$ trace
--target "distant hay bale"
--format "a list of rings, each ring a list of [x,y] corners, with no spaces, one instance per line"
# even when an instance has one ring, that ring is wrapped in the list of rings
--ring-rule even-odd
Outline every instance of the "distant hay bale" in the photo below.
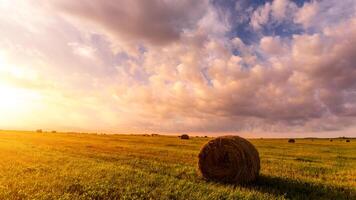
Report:
[[[188,140],[189,139],[189,135],[185,134],[184,134],[179,137],[182,139]]]
[[[349,138],[348,140],[347,138],[346,142],[350,142]]]
[[[330,142],[333,142],[332,138],[331,140],[330,138]]]
[[[38,133],[42,133],[43,132],[42,129],[37,129],[36,132]]]
[[[204,145],[199,154],[199,159],[198,166],[201,174],[204,178],[209,180],[227,183],[247,183],[255,180],[258,176],[260,168],[260,163],[259,154],[255,147],[247,140],[237,136],[226,136],[222,137],[218,137],[210,141]]]
[[[54,130],[52,131],[50,132],[52,133],[56,133],[58,132]]]
[[[289,138],[288,143],[295,143],[295,139],[290,139]]]

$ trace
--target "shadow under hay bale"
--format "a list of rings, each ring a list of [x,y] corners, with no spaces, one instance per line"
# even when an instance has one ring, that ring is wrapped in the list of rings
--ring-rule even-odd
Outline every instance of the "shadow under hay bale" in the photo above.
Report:
[[[247,140],[237,136],[225,136],[216,138],[210,141],[204,145],[199,154],[199,159],[198,166],[201,174],[205,179],[219,182],[228,183],[248,183],[254,181],[258,176],[260,169],[260,161],[259,154],[255,147]]]
[[[289,138],[288,143],[295,143],[296,142],[295,139],[290,139]]]
[[[189,139],[189,135],[185,134],[184,134],[179,137],[182,139],[188,140]]]

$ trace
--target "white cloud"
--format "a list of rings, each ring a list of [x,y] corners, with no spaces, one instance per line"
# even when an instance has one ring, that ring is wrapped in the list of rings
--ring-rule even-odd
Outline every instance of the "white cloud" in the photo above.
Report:
[[[96,49],[90,46],[80,44],[76,42],[71,42],[73,43],[68,43],[69,46],[73,48],[73,53],[79,56],[91,59],[96,59],[96,54],[95,56]]]
[[[294,16],[293,16],[297,9],[297,5],[293,2],[289,0],[275,0],[271,2],[266,2],[265,4],[258,7],[252,14],[250,22],[251,26],[256,30],[258,30],[265,26],[269,26],[273,24],[280,24],[283,22],[288,21],[292,21],[292,20]]]
[[[294,21],[303,25],[305,29],[309,27],[315,23],[314,20],[315,17],[319,11],[318,9],[319,9],[317,1],[314,1],[310,3],[305,3],[302,8],[300,8],[296,14]]]
[[[356,9],[356,2],[352,0],[346,0],[342,2],[335,0],[326,0],[322,1],[313,1],[305,3],[298,11],[295,15],[295,20],[294,18],[295,23],[302,24],[305,29],[319,30],[329,26],[333,26],[341,22],[350,18],[355,17]]]
[[[137,1],[122,1],[128,8],[107,2],[82,0],[77,2],[62,1],[60,10],[72,16],[63,17],[60,13],[50,13],[47,7],[28,5],[31,11],[41,10],[37,18],[52,19],[47,21],[30,20],[25,24],[15,20],[18,13],[8,13],[0,18],[0,22],[5,28],[1,34],[0,45],[10,53],[6,57],[16,65],[27,66],[38,73],[44,80],[33,81],[36,86],[50,82],[48,89],[45,89],[43,106],[39,108],[43,117],[48,109],[51,117],[44,124],[57,123],[58,127],[68,127],[72,124],[76,124],[80,127],[101,128],[142,131],[149,130],[168,132],[187,131],[226,131],[247,130],[282,131],[290,129],[302,131],[342,130],[353,125],[355,121],[356,82],[355,57],[356,29],[355,18],[347,8],[343,16],[342,6],[335,5],[335,9],[322,13],[330,1],[313,2],[297,9],[293,2],[279,0],[268,2],[254,11],[250,24],[257,30],[275,23],[294,22],[301,24],[307,29],[314,27],[314,31],[307,31],[286,37],[275,35],[262,35],[258,42],[245,43],[238,37],[231,39],[229,34],[233,25],[211,5],[204,1],[204,8],[198,8],[198,4],[187,1],[166,1],[161,5],[154,0],[150,0],[151,5]],[[119,53],[110,51],[110,46],[119,42],[128,42],[130,46],[139,47],[134,56],[123,47]],[[80,26],[73,19],[94,24],[94,26]],[[100,31],[93,33],[92,27],[98,27]],[[60,120],[58,116],[70,116],[65,120]],[[126,21],[118,20],[121,16],[128,17]],[[342,16],[334,20],[327,16]],[[21,14],[29,9],[18,9]],[[31,90],[41,91],[34,86]],[[28,27],[37,27],[35,31]],[[313,5],[315,9],[307,8]],[[113,13],[107,12],[113,9]]]
[[[264,52],[268,54],[273,55],[283,54],[287,50],[282,42],[280,37],[276,36],[278,37],[264,36],[260,41],[260,46],[263,51]]]

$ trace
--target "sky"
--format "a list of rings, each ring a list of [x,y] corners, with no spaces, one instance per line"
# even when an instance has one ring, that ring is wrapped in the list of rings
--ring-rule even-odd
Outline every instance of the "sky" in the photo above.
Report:
[[[319,137],[356,136],[356,0],[272,0],[123,0],[0,0],[0,129],[32,130],[41,128],[46,130],[121,133],[156,133],[169,134],[186,133],[208,135],[237,134],[248,137]]]

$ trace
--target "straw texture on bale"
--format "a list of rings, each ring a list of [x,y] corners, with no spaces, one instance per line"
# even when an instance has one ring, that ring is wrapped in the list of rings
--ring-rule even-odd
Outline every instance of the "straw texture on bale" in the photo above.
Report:
[[[223,137],[219,137],[212,140],[205,144],[201,150],[199,156],[199,161],[198,166],[201,174],[204,178],[209,180],[227,183],[247,183],[255,180],[258,176],[260,168],[260,161],[259,154],[255,147],[247,140],[237,136],[225,136]]]
[[[183,136],[182,134],[180,138],[183,139],[187,139],[185,140],[189,139],[189,136],[187,134],[183,134]]]

